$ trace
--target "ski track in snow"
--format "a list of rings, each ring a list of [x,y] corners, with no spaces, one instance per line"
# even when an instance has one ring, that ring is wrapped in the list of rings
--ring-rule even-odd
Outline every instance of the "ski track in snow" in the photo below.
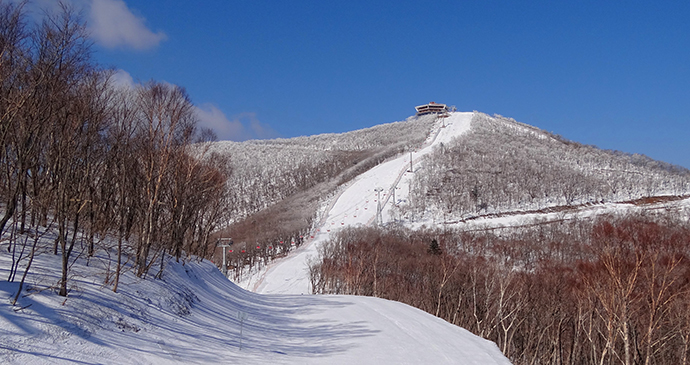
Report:
[[[309,262],[317,257],[319,247],[335,232],[349,226],[364,226],[373,224],[376,218],[378,199],[376,188],[381,188],[382,217],[385,222],[391,219],[391,208],[393,204],[408,199],[409,187],[414,171],[418,167],[422,157],[431,152],[436,145],[446,144],[469,130],[473,112],[460,113],[456,112],[443,120],[437,120],[426,142],[411,155],[406,153],[382,163],[355,178],[336,197],[310,240],[286,257],[275,261],[264,270],[256,284],[240,283],[242,286],[253,289],[256,293],[291,294],[311,294],[311,286],[308,273]],[[394,190],[396,202],[390,202]],[[412,158],[412,172],[410,172],[410,158]]]
[[[509,364],[496,345],[418,309],[401,303],[372,297],[316,295],[260,295],[242,289],[231,282],[209,261],[178,263],[172,258],[167,261],[163,279],[137,280],[131,271],[123,274],[119,293],[113,293],[109,285],[101,286],[105,269],[95,260],[87,267],[82,259],[73,266],[72,291],[66,299],[49,289],[40,293],[32,292],[20,298],[20,309],[11,307],[8,300],[18,287],[18,283],[0,282],[0,364],[320,364]],[[51,253],[45,252],[38,256],[27,285],[54,284],[60,277],[59,262]],[[7,277],[10,258],[7,254],[0,254],[0,275]]]

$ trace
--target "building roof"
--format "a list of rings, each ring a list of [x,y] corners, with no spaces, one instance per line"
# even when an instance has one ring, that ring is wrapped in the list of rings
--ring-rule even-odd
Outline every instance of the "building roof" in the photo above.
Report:
[[[443,113],[449,111],[448,107],[444,104],[434,103],[436,102],[430,102],[430,103],[422,105],[416,106],[415,108],[417,112],[417,115],[419,115],[431,113]]]

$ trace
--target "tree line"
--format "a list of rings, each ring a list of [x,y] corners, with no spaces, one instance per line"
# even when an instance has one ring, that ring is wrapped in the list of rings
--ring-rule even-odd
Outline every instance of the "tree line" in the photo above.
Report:
[[[209,237],[222,218],[229,169],[227,159],[209,153],[203,142],[212,138],[212,132],[198,129],[193,104],[183,88],[170,84],[152,81],[132,87],[119,86],[113,82],[113,71],[99,66],[93,59],[85,26],[73,9],[63,5],[60,12],[47,15],[41,22],[32,23],[23,11],[22,4],[0,2],[0,199],[0,234],[7,239],[1,243],[13,262],[8,280],[13,281],[22,268],[26,277],[34,257],[40,250],[40,240],[55,235],[50,253],[61,256],[62,272],[58,293],[66,297],[69,267],[77,256],[93,257],[99,251],[116,255],[116,267],[109,271],[106,279],[116,292],[120,275],[126,263],[140,278],[146,275],[159,257],[161,262],[158,274],[162,273],[165,254],[172,255],[178,259],[186,252],[206,257]]]
[[[541,224],[528,228],[479,231],[358,228],[346,229],[322,247],[319,257],[309,268],[314,293],[368,295],[399,301],[412,305],[495,342],[507,357],[516,364],[687,364],[690,347],[690,310],[687,305],[690,298],[690,228],[687,223],[673,216],[630,215],[622,217],[606,216],[591,220],[576,220]]]

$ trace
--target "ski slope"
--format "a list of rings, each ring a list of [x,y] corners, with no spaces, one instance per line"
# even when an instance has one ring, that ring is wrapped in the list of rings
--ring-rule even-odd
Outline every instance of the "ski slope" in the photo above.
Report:
[[[496,345],[418,309],[401,303],[371,297],[307,295],[260,295],[245,290],[230,282],[210,261],[178,263],[168,259],[162,280],[136,278],[130,270],[122,275],[119,293],[113,293],[110,285],[102,285],[111,259],[105,256],[92,258],[87,267],[84,255],[72,265],[69,297],[60,297],[49,287],[59,280],[61,259],[50,252],[50,243],[47,239],[40,254],[36,258],[17,306],[11,306],[9,300],[18,289],[18,282],[0,281],[0,364],[309,364],[509,364]],[[11,259],[5,249],[0,254],[0,277],[7,278]]]
[[[251,278],[239,284],[258,293],[289,294],[311,294],[311,286],[308,274],[309,262],[317,257],[319,247],[334,233],[347,226],[369,225],[375,223],[378,204],[381,204],[381,217],[384,222],[390,221],[393,204],[403,203],[408,198],[410,181],[423,156],[431,152],[433,148],[443,143],[447,144],[453,139],[469,130],[473,112],[454,112],[448,117],[437,121],[425,143],[417,150],[409,154],[404,154],[378,165],[359,176],[342,188],[315,231],[312,239],[284,259],[276,260],[257,278]],[[379,192],[374,191],[378,188],[383,190]]]

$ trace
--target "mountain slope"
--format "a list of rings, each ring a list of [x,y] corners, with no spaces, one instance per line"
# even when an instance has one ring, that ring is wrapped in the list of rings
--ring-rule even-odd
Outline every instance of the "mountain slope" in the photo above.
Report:
[[[447,121],[437,121],[429,136],[420,149],[409,154],[404,154],[380,164],[360,175],[344,187],[337,196],[332,199],[332,204],[320,220],[306,244],[298,249],[286,259],[272,265],[258,283],[244,282],[245,287],[254,288],[261,293],[282,293],[305,294],[311,292],[308,272],[307,268],[310,258],[316,257],[319,245],[330,237],[330,233],[345,227],[370,224],[375,221],[379,195],[381,200],[383,218],[388,220],[393,205],[392,197],[395,190],[396,200],[404,200],[409,189],[406,187],[414,173],[409,171],[411,157],[412,164],[419,163],[421,157],[431,152],[436,145],[447,142],[456,136],[466,132],[469,128],[473,113],[453,113]],[[380,195],[374,190],[381,187]]]
[[[360,130],[339,134],[325,134],[287,139],[257,140],[242,142],[223,141],[214,143],[209,152],[229,156],[232,173],[229,183],[232,187],[230,212],[234,222],[248,215],[263,209],[295,194],[306,190],[320,183],[332,181],[337,184],[344,182],[378,163],[383,159],[401,152],[423,141],[427,137],[435,119],[432,116],[418,118],[411,118],[407,121],[384,124]]]
[[[319,220],[315,222],[305,244],[285,258],[273,262],[266,269],[243,277],[240,283],[243,287],[263,293],[281,293],[304,294],[312,292],[308,265],[317,258],[320,247],[337,231],[346,227],[376,224],[377,205],[381,204],[381,223],[418,227],[424,224],[435,225],[461,222],[469,218],[484,224],[514,222],[519,226],[527,220],[545,218],[558,207],[577,213],[578,207],[585,208],[582,214],[601,213],[622,208],[612,203],[657,196],[673,195],[683,197],[690,194],[690,171],[641,156],[602,150],[568,141],[533,127],[498,116],[494,117],[476,113],[451,113],[449,118],[435,120],[427,139],[419,149],[410,154],[402,154],[372,168],[341,188],[338,194],[329,199],[330,203]],[[680,199],[675,205],[686,207],[688,199]],[[510,215],[510,219],[495,220],[496,216]],[[382,189],[378,203],[377,187]],[[522,216],[528,210],[533,216]]]
[[[520,210],[536,210],[550,207],[625,201],[654,196],[679,196],[690,194],[690,170],[653,160],[644,156],[604,150],[570,141],[510,119],[477,114],[473,119],[471,130],[451,143],[442,145],[424,159],[424,173],[415,175],[409,212],[418,215],[443,215],[450,219],[461,219],[486,214]]]
[[[435,124],[433,115],[420,118],[410,118],[406,121],[386,124],[341,134],[326,134],[314,136],[264,141],[230,142],[218,142],[210,146],[209,155],[218,154],[228,159],[232,171],[228,183],[229,187],[226,212],[229,225],[218,234],[227,237],[233,237],[237,243],[244,242],[246,247],[267,246],[277,247],[279,241],[283,241],[281,252],[289,249],[292,241],[299,246],[312,226],[325,198],[333,195],[339,186],[389,158],[414,148],[427,138],[430,128]]]

